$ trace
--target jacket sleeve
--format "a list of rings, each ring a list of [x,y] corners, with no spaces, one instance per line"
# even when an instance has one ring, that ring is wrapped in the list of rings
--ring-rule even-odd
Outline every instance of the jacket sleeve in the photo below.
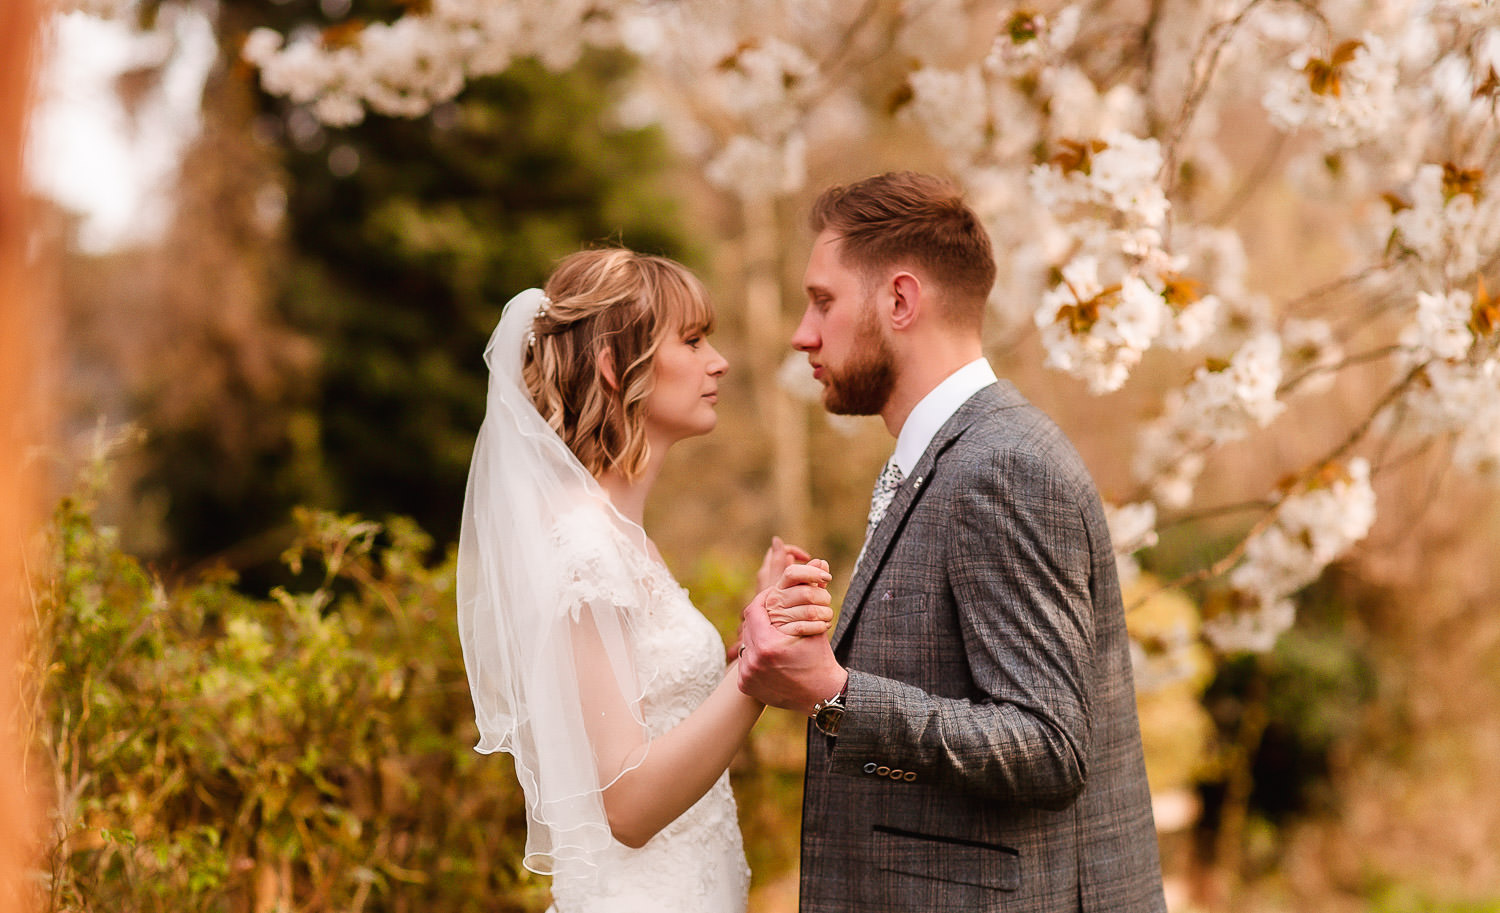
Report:
[[[945,574],[956,610],[972,697],[937,697],[912,684],[851,670],[844,719],[831,756],[834,771],[857,775],[884,767],[903,772],[903,782],[919,782],[1024,805],[1053,809],[1070,806],[1086,783],[1090,733],[1089,710],[1094,653],[1090,534],[1082,499],[1095,497],[1091,484],[1037,454],[1011,452],[980,460],[953,459],[944,471],[957,471],[944,502],[944,525],[924,527],[946,541],[930,552],[946,562]]]

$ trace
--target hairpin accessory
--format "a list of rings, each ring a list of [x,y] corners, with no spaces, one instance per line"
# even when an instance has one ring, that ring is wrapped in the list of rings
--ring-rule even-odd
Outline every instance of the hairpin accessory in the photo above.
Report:
[[[540,295],[538,302],[538,307],[532,323],[546,316],[551,301],[546,295]],[[536,334],[534,328],[528,332],[527,341],[528,348],[536,343]]]

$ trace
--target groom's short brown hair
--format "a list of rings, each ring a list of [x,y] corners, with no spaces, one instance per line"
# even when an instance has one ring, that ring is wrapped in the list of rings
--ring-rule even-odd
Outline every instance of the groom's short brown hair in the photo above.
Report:
[[[954,294],[946,296],[949,316],[957,322],[978,324],[997,273],[990,239],[978,217],[964,201],[959,190],[947,180],[925,174],[907,171],[882,174],[848,185],[829,187],[814,202],[809,219],[813,232],[830,231],[841,237],[840,258],[848,266],[865,273],[909,261],[924,269],[932,279]]]

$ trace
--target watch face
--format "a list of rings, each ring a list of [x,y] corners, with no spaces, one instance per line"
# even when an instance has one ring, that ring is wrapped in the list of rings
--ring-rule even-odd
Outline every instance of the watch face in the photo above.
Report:
[[[829,735],[836,735],[844,713],[844,708],[837,706],[829,706],[820,710],[814,718],[814,725],[823,733]]]

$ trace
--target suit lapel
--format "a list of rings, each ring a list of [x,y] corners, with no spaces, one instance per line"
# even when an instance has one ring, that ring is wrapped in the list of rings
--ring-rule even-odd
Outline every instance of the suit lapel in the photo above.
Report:
[[[832,639],[832,647],[837,652],[867,599],[870,585],[885,563],[898,532],[904,525],[907,516],[930,484],[932,474],[942,454],[973,422],[987,408],[1009,406],[1019,396],[1008,382],[1002,381],[982,389],[969,398],[939,430],[908,477],[897,490],[882,520],[866,544],[864,554],[846,593]]]

